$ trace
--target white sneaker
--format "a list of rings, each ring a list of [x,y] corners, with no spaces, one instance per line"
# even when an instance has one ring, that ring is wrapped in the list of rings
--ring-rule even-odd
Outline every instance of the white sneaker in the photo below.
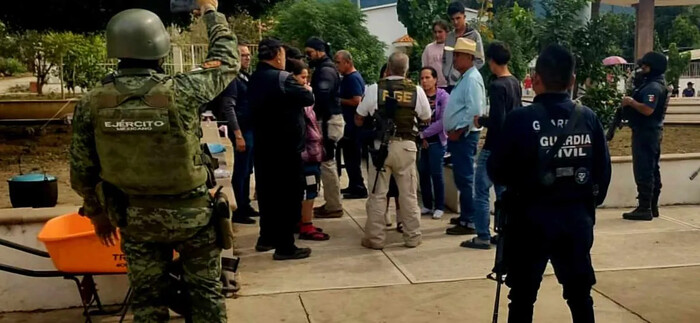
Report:
[[[444,211],[440,210],[435,210],[432,217],[434,218],[432,219],[441,219],[444,213]]]
[[[423,207],[421,207],[421,215],[427,215],[432,213],[434,212],[430,209]]]

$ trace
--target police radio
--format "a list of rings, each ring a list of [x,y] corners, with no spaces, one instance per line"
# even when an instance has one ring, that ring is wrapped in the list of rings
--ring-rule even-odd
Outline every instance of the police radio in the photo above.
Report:
[[[554,170],[549,169],[549,164],[561,148],[566,140],[566,137],[573,131],[578,120],[583,111],[583,107],[580,103],[576,103],[575,107],[563,131],[556,137],[556,141],[549,151],[547,153],[540,165],[540,184],[545,187],[549,187],[555,183],[557,177]]]

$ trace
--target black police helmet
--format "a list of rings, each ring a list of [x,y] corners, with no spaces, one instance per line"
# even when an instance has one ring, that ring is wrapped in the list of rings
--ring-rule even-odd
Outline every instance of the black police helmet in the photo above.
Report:
[[[668,65],[667,59],[664,55],[656,52],[649,52],[643,56],[641,60],[641,64],[649,66],[651,70],[649,74],[651,76],[655,76],[660,75],[665,73],[667,69],[667,63]]]

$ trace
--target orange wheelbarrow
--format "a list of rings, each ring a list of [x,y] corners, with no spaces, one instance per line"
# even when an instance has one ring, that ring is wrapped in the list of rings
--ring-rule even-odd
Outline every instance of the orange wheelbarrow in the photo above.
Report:
[[[106,275],[122,275],[127,273],[126,259],[119,246],[107,247],[100,243],[89,219],[75,213],[54,218],[48,221],[38,235],[38,239],[44,243],[48,252],[21,245],[4,239],[0,239],[0,245],[36,256],[50,258],[57,270],[53,271],[39,271],[16,267],[0,263],[0,270],[29,277],[61,277],[75,282],[79,292],[86,322],[92,322],[91,315],[114,315],[121,314],[122,321],[127,310],[131,295],[131,288],[128,289],[123,301],[117,309],[109,311],[105,309],[100,299],[94,278],[94,276]]]
[[[0,270],[29,277],[61,277],[75,282],[79,291],[86,323],[92,322],[91,315],[121,315],[120,323],[123,321],[130,304],[132,288],[128,289],[124,298],[117,309],[109,311],[104,308],[99,296],[94,277],[102,275],[122,275],[127,273],[127,265],[126,258],[118,245],[110,247],[101,244],[89,219],[76,213],[56,217],[48,221],[38,235],[38,240],[43,242],[48,252],[21,245],[4,239],[0,239],[0,245],[37,256],[51,259],[57,270],[53,271],[38,271],[16,267],[0,263]],[[184,317],[187,322],[191,322],[189,315],[189,295],[182,279],[183,271],[180,261],[176,258],[167,269],[170,282],[168,289],[163,295],[169,308]],[[224,296],[231,297],[238,291],[239,285],[234,281],[230,281],[222,271],[221,281],[224,287]],[[223,270],[235,273],[240,259],[223,258]]]

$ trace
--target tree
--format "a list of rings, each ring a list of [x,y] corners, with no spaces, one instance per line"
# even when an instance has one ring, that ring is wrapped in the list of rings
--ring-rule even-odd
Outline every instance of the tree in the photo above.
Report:
[[[447,10],[450,0],[398,0],[397,5],[397,13],[400,21],[407,29],[408,33],[418,44],[419,48],[422,48],[433,40],[432,31],[432,24],[438,20],[447,20]]]
[[[63,58],[63,71],[62,76],[67,88],[71,90],[75,95],[75,87],[79,87],[84,90],[88,90],[96,85],[107,74],[107,69],[104,65],[106,57],[106,47],[104,38],[100,35],[76,35],[71,44],[70,48]]]
[[[315,0],[300,0],[281,4],[274,10],[275,14],[273,21],[276,21],[269,34],[303,50],[304,45],[307,39],[313,36],[318,36],[331,44],[332,51],[343,49],[350,51],[353,56],[355,65],[367,83],[375,82],[379,77],[379,70],[386,60],[384,54],[385,44],[378,40],[376,36],[371,35],[364,24],[365,16],[356,5],[349,1],[341,0],[326,2],[319,2]]]
[[[570,48],[574,35],[574,31],[578,29],[582,24],[579,15],[581,11],[587,4],[589,0],[542,0],[540,4],[544,14],[542,18],[537,22],[540,27],[539,33],[539,46],[541,50],[548,45],[554,43]]]
[[[606,57],[614,55],[620,55],[619,50],[611,40],[613,37],[614,31],[611,26],[607,24],[605,20],[600,18],[589,21],[584,27],[576,29],[572,41],[572,50],[576,59],[576,73],[579,84],[583,84],[588,80],[595,83],[603,83],[607,80],[607,75],[611,71],[601,63]]]
[[[691,47],[693,48],[700,45],[700,30],[697,25],[693,25],[690,20],[690,19],[685,16],[677,16],[673,21],[671,30],[668,38],[670,42],[675,43],[679,47]]]
[[[240,42],[257,43],[260,39],[262,30],[260,29],[262,25],[260,21],[255,19],[247,13],[243,12],[230,16],[228,19],[231,30],[234,32]],[[198,18],[193,20],[189,26],[183,28],[171,27],[169,29],[171,33],[171,41],[176,44],[182,45],[197,44],[208,44],[208,38],[206,25],[202,18]]]
[[[485,47],[491,42],[496,40],[505,42],[510,48],[511,52],[511,60],[509,64],[509,68],[514,75],[522,80],[529,71],[529,63],[537,55],[536,46],[536,26],[533,12],[521,7],[516,3],[513,7],[499,11],[487,25],[490,31],[484,34],[488,36],[484,39]],[[494,38],[488,38],[490,34]]]
[[[533,9],[533,0],[493,0],[493,5],[494,13],[497,14],[501,9],[506,10],[512,7],[516,4],[522,8],[529,9]],[[467,0],[463,1],[466,7],[477,10],[481,9],[483,4],[484,0]]]
[[[622,70],[618,67],[609,67],[602,64],[603,59],[612,55],[620,55],[620,50],[614,42],[615,26],[602,17],[590,20],[585,26],[575,30],[572,42],[572,50],[576,59],[576,70],[577,86],[574,91],[574,96],[578,98],[578,89],[585,86],[585,94],[581,98],[582,103],[591,108],[596,114],[603,124],[608,124],[612,118],[615,110],[621,102],[622,94],[617,91],[617,82],[622,75]]]
[[[614,31],[611,35],[611,39],[614,43],[614,46],[618,48],[615,51],[629,62],[633,62],[635,57],[635,17],[632,15],[621,13],[606,13],[601,15],[602,23],[608,26],[610,30]]]
[[[679,79],[682,74],[688,67],[690,63],[690,53],[687,52],[683,53],[679,53],[678,46],[674,43],[670,43],[668,51],[668,68],[666,74],[665,74],[669,84],[673,85],[677,90],[679,87]]]
[[[69,31],[87,33],[103,30],[110,18],[120,11],[131,8],[142,8],[155,12],[163,21],[167,25],[175,23],[181,26],[187,26],[191,21],[191,15],[186,13],[182,14],[174,14],[170,12],[169,0],[96,0],[86,1],[64,0],[36,0],[31,2],[21,1],[3,2],[3,9],[0,13],[0,20],[4,21],[14,31],[26,30],[51,31]],[[247,12],[256,17],[260,17],[281,0],[238,0],[234,1],[219,1],[219,11],[227,15],[231,15],[242,12]]]

